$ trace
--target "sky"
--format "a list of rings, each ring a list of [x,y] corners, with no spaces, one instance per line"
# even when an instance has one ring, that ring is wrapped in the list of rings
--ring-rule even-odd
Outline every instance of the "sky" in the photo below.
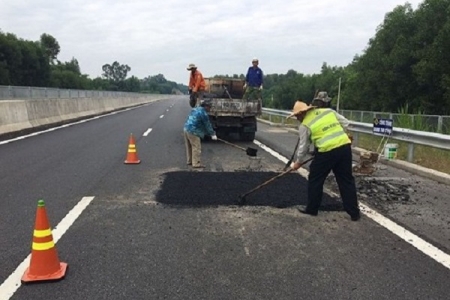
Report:
[[[51,34],[58,42],[61,49],[57,59],[64,63],[74,58],[78,60],[82,73],[93,79],[101,75],[103,64],[111,64],[115,61],[130,66],[129,77],[133,75],[140,79],[162,73],[167,80],[188,84],[189,73],[186,69],[190,63],[195,63],[204,76],[245,74],[254,57],[259,58],[259,66],[265,74],[284,74],[291,69],[304,74],[319,73],[323,63],[333,66],[345,66],[352,62],[355,55],[362,54],[370,39],[375,36],[377,27],[382,24],[386,13],[390,12],[397,6],[409,2],[415,10],[422,0],[278,0],[274,1],[252,0],[148,0],[144,1],[136,0],[74,0],[68,1],[54,0],[0,1],[0,30],[26,40],[38,41],[42,33]]]

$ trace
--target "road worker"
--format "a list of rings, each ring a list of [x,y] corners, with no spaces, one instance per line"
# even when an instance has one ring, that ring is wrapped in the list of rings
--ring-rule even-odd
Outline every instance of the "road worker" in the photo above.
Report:
[[[206,135],[210,135],[213,140],[217,140],[217,136],[213,129],[210,121],[207,112],[209,112],[212,104],[210,99],[206,99],[201,102],[200,106],[192,109],[190,114],[187,119],[184,126],[184,137],[186,149],[187,165],[192,165],[193,168],[204,168],[204,165],[201,164],[201,139]]]
[[[245,83],[243,87],[245,91],[243,99],[247,100],[259,100],[262,98],[261,94],[263,87],[263,71],[259,67],[259,62],[258,58],[252,58],[252,66],[249,67],[246,76]]]
[[[336,110],[336,108],[331,106],[331,100],[333,99],[328,96],[327,92],[323,91],[320,92],[318,92],[316,97],[315,97],[311,103],[312,106],[316,106],[318,108],[330,108],[334,110]],[[353,136],[349,133],[347,133],[351,141],[353,142]],[[317,149],[314,149],[314,151],[317,151]]]
[[[299,211],[302,213],[314,216],[318,215],[318,211],[322,201],[324,182],[329,173],[333,171],[338,185],[344,208],[350,216],[352,221],[358,221],[360,218],[360,212],[357,199],[355,180],[352,173],[352,159],[351,142],[346,132],[349,124],[348,120],[331,109],[327,108],[318,108],[300,101],[296,101],[292,113],[289,117],[296,117],[300,123],[299,128],[299,136],[300,140],[297,152],[297,158],[295,162],[291,164],[291,168],[295,170],[299,169],[312,143],[317,149],[309,168],[308,187],[308,200],[306,208]]]
[[[203,98],[206,86],[204,78],[202,74],[197,68],[198,67],[194,64],[190,64],[187,68],[188,71],[191,71],[189,81],[188,87],[190,96],[190,102],[189,102],[191,107],[199,106],[201,101]]]

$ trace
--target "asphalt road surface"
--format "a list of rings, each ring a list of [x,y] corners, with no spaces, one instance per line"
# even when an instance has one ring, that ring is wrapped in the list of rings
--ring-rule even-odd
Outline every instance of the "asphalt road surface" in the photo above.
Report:
[[[278,174],[284,166],[284,159],[291,156],[297,137],[285,130],[260,124],[255,143],[234,142],[243,147],[260,147],[256,158],[249,157],[243,151],[217,141],[202,142],[202,162],[207,167],[200,171],[187,167],[182,128],[190,108],[187,99],[171,98],[21,139],[0,141],[0,299],[317,299],[448,299],[450,274],[447,258],[450,249],[447,196],[450,192],[448,187],[389,168],[380,169],[372,178],[358,178],[360,198],[366,209],[360,222],[352,222],[342,208],[339,198],[332,194],[326,194],[319,217],[302,216],[297,209],[306,204],[306,178],[294,172],[279,179],[248,196],[246,206],[238,206],[238,196]],[[60,260],[70,265],[65,278],[57,282],[20,285],[20,279],[29,256],[38,199],[44,199]],[[124,164],[131,132],[135,138],[140,165]],[[331,191],[336,190],[331,176],[326,185]],[[415,235],[411,240],[405,240],[405,231]],[[388,221],[406,230],[401,232]]]

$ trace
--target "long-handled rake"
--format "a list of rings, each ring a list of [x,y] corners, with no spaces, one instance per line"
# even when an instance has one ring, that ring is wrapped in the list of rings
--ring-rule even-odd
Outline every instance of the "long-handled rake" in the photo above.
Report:
[[[239,196],[239,205],[244,205],[246,201],[246,196],[247,196],[252,193],[267,185],[277,179],[291,172],[294,169],[289,169],[275,176],[261,184],[249,191]],[[301,167],[302,166],[312,160],[315,157],[312,157],[308,159],[301,163]]]

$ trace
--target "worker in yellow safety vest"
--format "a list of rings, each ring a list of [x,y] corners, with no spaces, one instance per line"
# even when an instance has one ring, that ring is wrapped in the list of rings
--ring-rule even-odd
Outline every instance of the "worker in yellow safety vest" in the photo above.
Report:
[[[316,216],[322,201],[323,187],[326,178],[332,170],[334,174],[339,188],[345,211],[350,215],[352,221],[358,221],[360,218],[360,212],[358,204],[355,180],[352,173],[352,160],[351,141],[346,132],[349,122],[346,118],[329,108],[318,108],[307,104],[301,101],[296,101],[292,113],[289,117],[296,117],[300,123],[299,130],[299,138],[300,140],[297,151],[297,158],[295,162],[291,164],[291,168],[295,170],[299,169],[303,160],[308,153],[312,142],[317,149],[309,168],[308,187],[308,202],[305,209],[300,210],[301,213]]]

